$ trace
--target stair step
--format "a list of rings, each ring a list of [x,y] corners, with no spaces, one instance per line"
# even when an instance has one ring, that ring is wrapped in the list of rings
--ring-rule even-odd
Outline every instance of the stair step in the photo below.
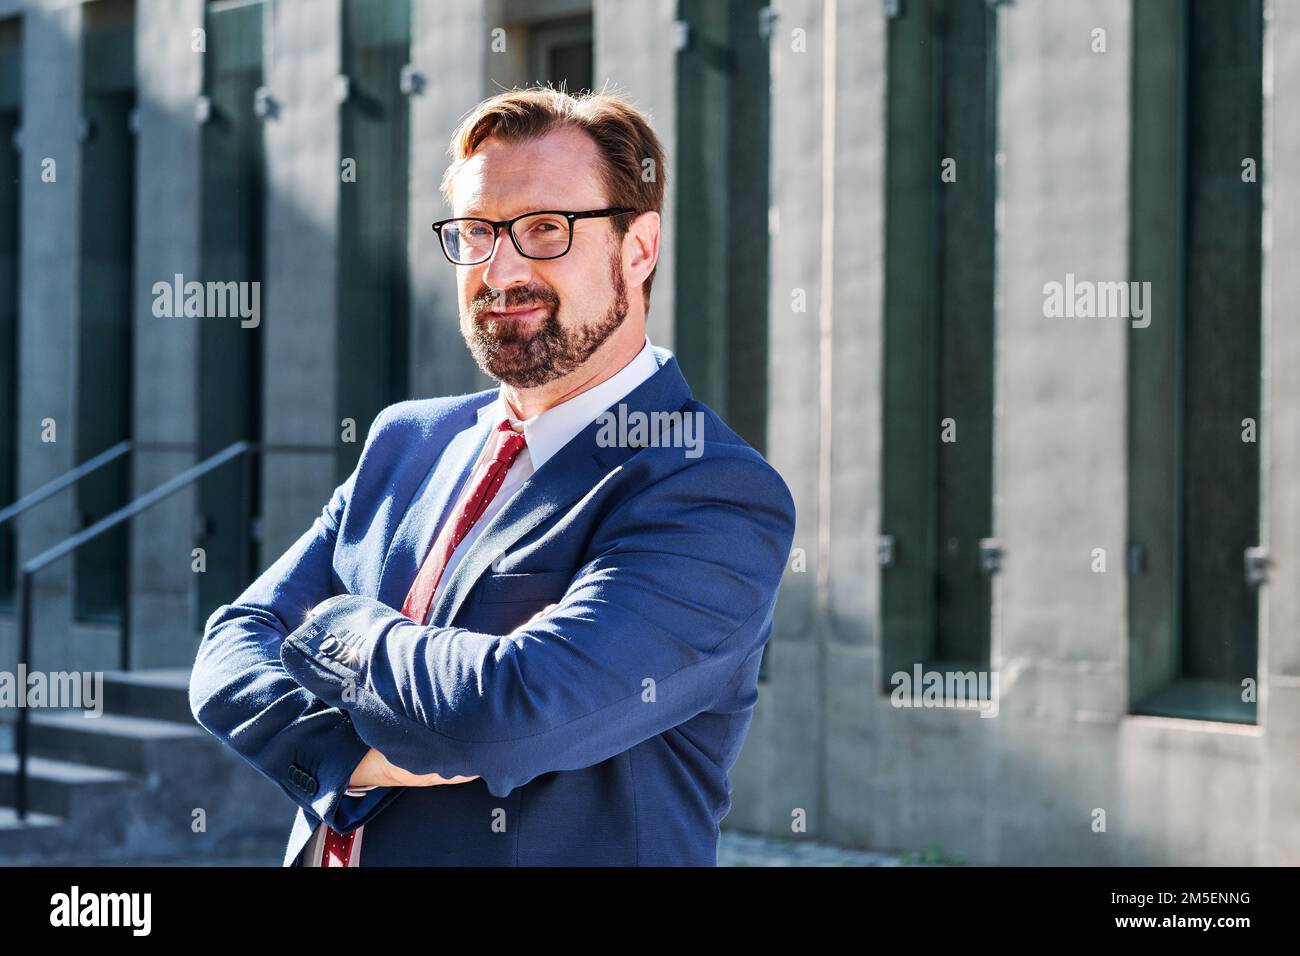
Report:
[[[69,834],[63,820],[51,815],[33,811],[29,812],[25,821],[19,823],[16,812],[12,808],[0,807],[0,858],[6,866],[24,863],[47,866],[48,861],[67,851]]]
[[[122,799],[139,786],[137,780],[123,771],[69,761],[57,760],[31,755],[28,760],[28,784],[29,810],[66,818],[76,812],[79,803],[100,803]],[[12,808],[15,803],[18,759],[16,754],[0,754],[0,803]]]
[[[65,822],[59,817],[34,811],[29,811],[26,820],[19,822],[16,811],[11,807],[0,807],[0,839],[9,831],[19,830],[26,827],[39,828],[60,827]]]
[[[130,716],[177,722],[196,727],[188,699],[189,668],[168,668],[133,671],[109,671],[104,673],[103,709],[117,715]]]
[[[56,760],[71,761],[135,773],[142,775],[167,763],[167,748],[188,742],[206,743],[212,738],[196,724],[187,725],[168,720],[106,713],[88,718],[82,710],[54,710],[33,714],[30,719],[30,754]]]

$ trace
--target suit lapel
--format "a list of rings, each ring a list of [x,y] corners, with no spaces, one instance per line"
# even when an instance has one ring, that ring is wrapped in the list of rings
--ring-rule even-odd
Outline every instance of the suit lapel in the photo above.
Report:
[[[491,422],[482,421],[460,430],[447,445],[423,478],[406,510],[386,553],[377,600],[391,607],[400,609],[447,511],[456,500],[491,429]],[[477,407],[469,413],[477,416]]]
[[[430,616],[429,626],[446,626],[454,620],[470,590],[489,566],[527,534],[554,517],[590,491],[635,452],[636,448],[602,447],[595,441],[601,425],[598,417],[526,480],[483,530],[454,571]],[[675,359],[667,351],[655,350],[662,364],[659,370],[617,403],[626,405],[628,412],[677,411],[692,397]]]

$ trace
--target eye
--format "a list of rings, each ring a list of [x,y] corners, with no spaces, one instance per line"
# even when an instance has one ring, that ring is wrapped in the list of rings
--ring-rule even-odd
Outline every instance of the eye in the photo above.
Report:
[[[544,216],[527,220],[524,224],[526,233],[530,236],[541,239],[546,239],[562,237],[567,233],[567,222],[559,217],[551,216]]]

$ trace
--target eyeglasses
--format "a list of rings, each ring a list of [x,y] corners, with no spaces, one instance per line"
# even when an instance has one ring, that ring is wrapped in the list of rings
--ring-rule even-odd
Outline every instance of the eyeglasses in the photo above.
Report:
[[[516,249],[525,258],[542,260],[560,258],[571,249],[574,220],[609,217],[633,213],[636,209],[618,207],[584,212],[546,210],[527,213],[509,220],[497,221],[476,217],[447,219],[432,223],[432,228],[440,237],[443,250],[448,260],[455,265],[476,265],[491,259],[499,229],[506,228]]]

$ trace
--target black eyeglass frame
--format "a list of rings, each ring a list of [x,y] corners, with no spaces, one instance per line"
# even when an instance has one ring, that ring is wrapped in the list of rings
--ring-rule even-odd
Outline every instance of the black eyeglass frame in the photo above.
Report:
[[[500,231],[504,227],[517,251],[525,258],[541,261],[556,259],[566,255],[571,249],[574,232],[573,226],[574,220],[609,217],[639,212],[635,208],[621,207],[612,207],[604,209],[578,212],[565,210],[534,210],[507,220],[495,221],[479,217],[453,217],[432,223],[432,229],[438,234],[443,254],[452,265],[469,266],[481,264],[490,260],[495,250]],[[569,221],[568,240],[565,250],[553,256],[537,257],[525,253],[513,231],[514,224],[523,219],[543,214],[562,215]],[[441,229],[449,223],[461,221],[481,222],[488,224],[493,230],[493,240],[492,251],[482,259],[472,262],[457,262],[449,255]]]

